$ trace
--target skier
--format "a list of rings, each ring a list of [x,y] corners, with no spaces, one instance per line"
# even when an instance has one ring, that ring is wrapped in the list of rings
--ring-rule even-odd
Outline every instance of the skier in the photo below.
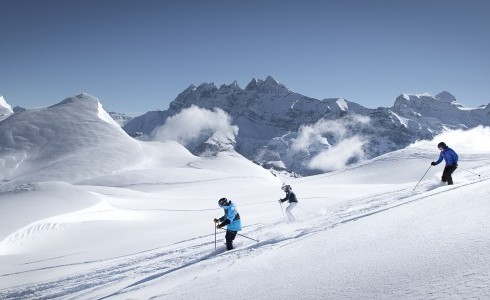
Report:
[[[431,165],[434,166],[440,163],[444,159],[446,164],[441,178],[442,182],[447,182],[448,185],[453,185],[453,182],[451,174],[457,169],[458,165],[458,156],[455,151],[447,146],[444,142],[440,142],[437,146],[441,152],[438,160],[431,162]]]
[[[292,187],[289,185],[283,185],[281,189],[286,193],[286,194],[285,198],[281,199],[279,199],[279,203],[284,203],[282,202],[288,201],[289,203],[288,207],[286,209],[286,213],[288,217],[288,222],[292,222],[296,221],[295,217],[293,216],[292,211],[296,206],[298,202],[296,196],[294,192],[292,192]]]
[[[222,198],[218,200],[218,205],[224,209],[225,214],[220,218],[215,218],[214,221],[216,224],[216,228],[220,229],[227,225],[226,233],[225,237],[227,250],[233,250],[233,241],[238,233],[242,228],[240,216],[236,209],[236,205],[230,201],[226,198]]]

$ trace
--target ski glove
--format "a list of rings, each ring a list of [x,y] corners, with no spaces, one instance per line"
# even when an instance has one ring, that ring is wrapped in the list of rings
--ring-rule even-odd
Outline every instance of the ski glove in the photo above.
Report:
[[[215,218],[214,221],[216,223],[220,222],[219,221],[219,219]]]
[[[431,165],[434,166],[437,164],[433,161],[432,163],[431,161]]]
[[[217,228],[220,229],[227,225],[231,223],[229,219],[226,219],[226,220],[222,222],[223,223],[217,225]]]
[[[228,224],[230,223],[224,224],[227,222],[223,222],[223,223],[217,225],[216,227],[217,229],[221,229],[227,225]]]
[[[277,201],[280,203],[282,203],[282,200],[280,199]]]

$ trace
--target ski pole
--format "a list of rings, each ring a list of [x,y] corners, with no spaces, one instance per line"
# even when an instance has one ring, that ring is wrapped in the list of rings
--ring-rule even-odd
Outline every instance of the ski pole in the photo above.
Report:
[[[284,214],[284,212],[282,208],[282,202],[279,202],[281,211],[284,219],[286,218]]]
[[[481,177],[480,174],[474,173],[476,172],[468,171],[470,170],[463,168],[459,168],[470,173],[474,174],[475,175],[479,175],[477,176]]]
[[[215,236],[215,251],[217,248],[217,235],[216,222],[214,222],[214,226]]]
[[[254,241],[259,242],[259,240],[254,239],[238,233],[236,234],[246,238]],[[221,229],[226,230],[225,228],[221,228]]]
[[[254,239],[238,233],[236,234],[239,235],[248,239],[252,240],[256,242],[259,242],[259,240]]]
[[[415,189],[418,185],[428,172],[429,170],[432,166],[431,164],[429,167],[422,177],[417,184],[413,189],[414,191]]]

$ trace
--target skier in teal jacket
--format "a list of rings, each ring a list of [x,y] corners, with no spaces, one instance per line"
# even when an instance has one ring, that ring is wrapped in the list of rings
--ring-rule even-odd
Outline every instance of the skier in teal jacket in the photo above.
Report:
[[[216,228],[220,229],[226,226],[227,228],[225,237],[227,250],[233,249],[233,241],[238,233],[242,228],[240,216],[236,209],[236,205],[227,199],[226,198],[222,198],[218,200],[218,205],[224,209],[225,214],[220,218],[215,218],[213,222],[217,223]]]
[[[444,142],[439,142],[438,147],[441,152],[438,160],[431,162],[432,167],[441,163],[444,159],[446,164],[441,178],[442,182],[447,182],[448,185],[453,185],[452,174],[458,167],[458,156],[456,152],[452,149],[447,146]]]

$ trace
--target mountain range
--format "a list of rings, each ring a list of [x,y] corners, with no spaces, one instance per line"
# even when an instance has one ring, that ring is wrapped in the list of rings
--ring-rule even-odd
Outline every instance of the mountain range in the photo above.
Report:
[[[191,85],[176,97],[167,110],[151,111],[127,122],[123,128],[128,134],[145,139],[155,137],[155,131],[169,120],[189,109],[195,107],[211,111],[218,109],[226,113],[232,120],[230,125],[238,127],[236,137],[227,136],[221,143],[234,146],[235,150],[247,158],[267,168],[302,175],[311,175],[331,171],[402,148],[418,140],[431,138],[447,129],[469,129],[479,125],[490,126],[490,103],[476,108],[465,108],[450,92],[444,91],[434,96],[426,93],[415,95],[403,94],[397,97],[392,107],[371,109],[342,98],[329,98],[321,100],[305,96],[295,92],[276,81],[273,77],[269,76],[264,80],[252,79],[243,90],[236,82],[218,87],[213,83],[204,83],[198,86]],[[200,132],[200,136],[195,142],[185,145],[195,155],[209,154],[209,144],[214,145],[214,150],[219,150],[215,130]],[[191,118],[186,124],[190,126],[195,122]]]
[[[269,76],[264,80],[252,79],[244,89],[235,81],[228,85],[222,85],[218,88],[214,83],[204,83],[198,86],[191,85],[176,97],[167,110],[150,111],[134,119],[115,112],[108,113],[130,136],[145,140],[177,140],[195,155],[202,156],[214,155],[220,151],[233,149],[248,159],[276,173],[280,172],[295,176],[307,176],[336,170],[352,164],[403,148],[418,140],[429,140],[447,129],[468,129],[481,125],[490,127],[490,104],[474,108],[465,108],[450,92],[444,91],[434,96],[426,93],[417,95],[403,94],[397,97],[392,107],[367,108],[342,98],[315,99],[295,92]],[[26,109],[11,107],[0,95],[0,121]]]
[[[198,86],[191,85],[176,97],[167,110],[150,111],[133,119],[117,112],[108,113],[130,136],[145,140],[177,140],[194,154],[199,156],[214,155],[220,151],[233,149],[248,159],[272,171],[302,176],[312,175],[331,171],[396,150],[402,149],[418,140],[431,139],[447,129],[468,129],[481,125],[490,127],[490,104],[474,108],[465,108],[450,92],[444,91],[434,96],[426,93],[415,95],[403,94],[397,97],[392,107],[367,108],[342,98],[315,99],[295,92],[269,76],[264,80],[252,79],[243,90],[236,81],[218,88],[214,83],[204,83]],[[0,95],[0,121],[11,115],[26,110],[18,107],[13,109]]]

